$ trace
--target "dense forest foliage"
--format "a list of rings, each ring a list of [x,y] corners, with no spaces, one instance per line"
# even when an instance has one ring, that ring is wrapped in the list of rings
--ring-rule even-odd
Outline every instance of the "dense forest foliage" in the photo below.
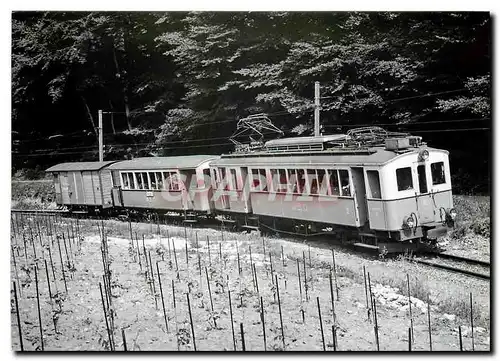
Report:
[[[321,83],[321,125],[324,134],[343,132],[358,126],[380,125],[387,129],[420,135],[432,146],[449,150],[455,190],[464,193],[487,193],[490,185],[491,107],[491,14],[478,12],[464,13],[253,12],[171,12],[167,13],[119,12],[14,12],[12,16],[12,132],[13,170],[43,168],[62,161],[96,160],[98,109],[104,110],[105,159],[121,159],[138,156],[230,152],[233,148],[228,138],[235,130],[237,120],[254,113],[266,113],[287,136],[313,134],[314,81]]]

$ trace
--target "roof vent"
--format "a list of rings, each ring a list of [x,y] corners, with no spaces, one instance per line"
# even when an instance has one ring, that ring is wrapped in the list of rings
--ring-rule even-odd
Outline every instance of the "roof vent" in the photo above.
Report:
[[[385,146],[387,150],[396,150],[405,149],[410,147],[410,142],[409,138],[405,137],[406,138],[387,138],[385,141]]]

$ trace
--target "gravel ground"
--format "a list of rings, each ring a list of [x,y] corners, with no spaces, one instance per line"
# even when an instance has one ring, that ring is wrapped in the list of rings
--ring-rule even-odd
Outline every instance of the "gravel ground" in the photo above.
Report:
[[[124,348],[120,330],[124,329],[129,350],[194,350],[186,296],[189,291],[197,350],[234,350],[229,308],[228,289],[231,295],[237,350],[242,350],[240,323],[244,328],[246,350],[265,350],[260,316],[259,295],[263,299],[265,318],[267,350],[322,350],[323,346],[317,304],[319,296],[326,349],[333,350],[332,333],[333,317],[329,277],[332,260],[331,250],[282,239],[265,239],[265,255],[261,238],[253,234],[221,233],[212,229],[198,229],[198,247],[192,230],[188,230],[186,243],[183,227],[162,226],[160,238],[154,225],[133,224],[133,232],[146,235],[145,248],[151,255],[153,266],[158,262],[169,326],[166,330],[155,266],[155,294],[146,279],[144,255],[139,266],[136,242],[133,250],[127,239],[129,224],[110,220],[106,224],[112,275],[112,300],[115,311],[115,342],[117,350]],[[373,321],[368,315],[363,273],[363,265],[369,274],[377,308],[379,346],[381,350],[407,350],[410,322],[406,283],[406,273],[410,279],[414,339],[413,350],[429,350],[428,326],[426,296],[430,294],[432,345],[434,350],[459,350],[458,326],[462,327],[464,349],[471,350],[470,323],[467,312],[470,291],[474,294],[474,350],[489,350],[490,322],[489,283],[399,260],[376,260],[349,253],[335,247],[338,296],[333,281],[338,350],[377,350]],[[39,278],[45,350],[104,350],[109,348],[99,289],[103,271],[98,230],[85,220],[81,251],[74,242],[74,272],[68,272],[68,293],[63,303],[57,326],[59,333],[54,333],[43,261],[39,260],[40,272]],[[39,332],[33,275],[21,270],[23,253],[21,249],[17,264],[19,276],[24,284],[20,298],[21,320],[25,350],[39,347]],[[12,313],[12,345],[14,350],[20,349],[16,317]],[[59,258],[55,258],[58,291],[64,291]],[[276,288],[272,282],[269,252],[272,260],[273,275],[278,277],[281,305],[277,301]],[[305,258],[308,288],[308,300],[305,294],[303,254]],[[214,308],[212,313],[205,268],[208,272]],[[254,286],[251,261],[255,264],[259,290]],[[173,307],[171,280],[175,286],[176,308]],[[281,310],[285,338],[283,343],[279,306]],[[32,252],[28,249],[28,264],[33,263]],[[300,267],[300,289],[297,271],[297,259]],[[52,248],[53,256],[57,254],[57,241]],[[238,271],[238,252],[240,260],[241,276]],[[210,256],[208,250],[207,235],[210,240]],[[42,249],[35,243],[40,257]],[[300,310],[304,309],[305,323]],[[165,237],[168,229],[170,242]],[[138,245],[142,252],[142,239]],[[202,266],[200,275],[198,258]],[[15,279],[14,268],[11,275]]]

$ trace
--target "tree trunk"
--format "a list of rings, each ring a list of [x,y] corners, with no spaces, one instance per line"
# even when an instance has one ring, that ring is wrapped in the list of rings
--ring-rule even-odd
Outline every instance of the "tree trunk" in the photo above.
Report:
[[[128,130],[132,130],[128,100],[127,92],[126,79],[124,79],[124,74],[122,74],[117,58],[115,45],[113,41],[113,60],[115,65],[117,77],[118,77],[122,86],[123,98],[126,118]]]
[[[82,100],[84,105],[87,112],[88,118],[91,124],[92,128],[97,138],[98,136],[98,130],[95,124],[94,119],[87,102],[84,96],[82,95],[81,94],[81,98]]]
[[[111,125],[113,134],[116,135],[116,132],[114,120],[114,109],[111,100],[109,100],[110,111],[111,115]]]

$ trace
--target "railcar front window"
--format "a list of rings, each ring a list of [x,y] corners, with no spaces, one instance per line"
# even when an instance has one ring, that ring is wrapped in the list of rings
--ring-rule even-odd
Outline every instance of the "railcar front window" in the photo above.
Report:
[[[419,187],[420,193],[428,193],[427,184],[426,174],[425,165],[418,165],[417,169],[418,175]]]
[[[133,173],[126,173],[126,174],[128,177],[129,189],[136,189],[136,187],[134,181],[134,177]]]
[[[341,185],[342,196],[351,196],[351,193],[349,179],[349,174],[347,170],[339,170],[339,177]]]
[[[446,182],[445,177],[445,171],[444,162],[437,162],[431,164],[431,169],[432,179],[433,185],[443,184]]]
[[[411,167],[404,167],[406,168],[402,168],[396,169],[396,175],[397,181],[398,191],[402,191],[414,189],[413,188],[412,174]]]
[[[371,198],[381,199],[381,189],[380,185],[379,172],[376,170],[367,170],[367,175],[369,187],[371,195]]]

